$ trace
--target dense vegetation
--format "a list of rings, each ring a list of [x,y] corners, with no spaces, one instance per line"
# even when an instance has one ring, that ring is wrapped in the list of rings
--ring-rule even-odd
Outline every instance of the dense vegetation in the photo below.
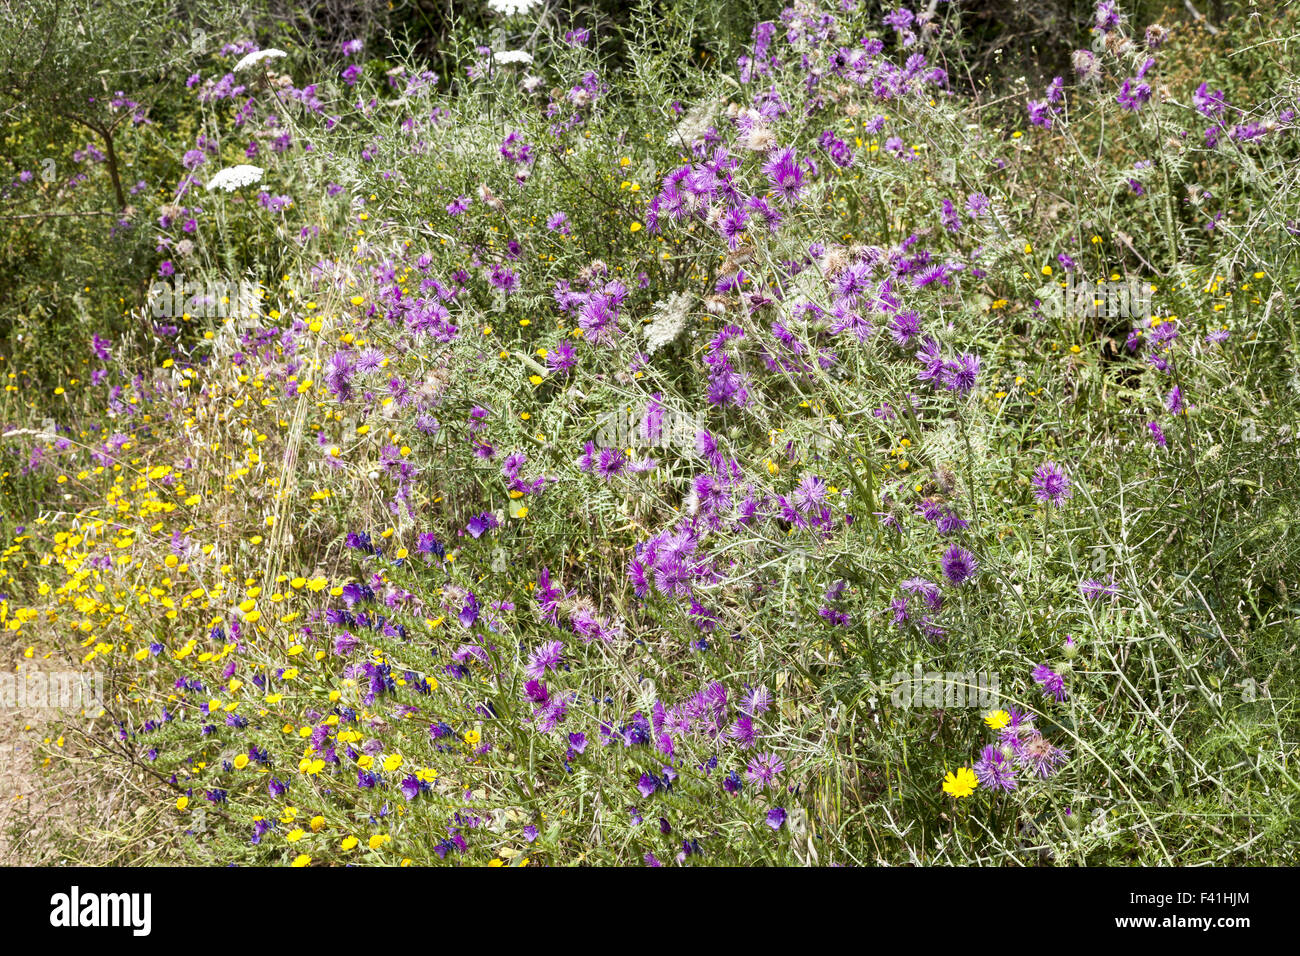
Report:
[[[104,678],[103,704],[29,723],[65,796],[57,813],[19,815],[12,827],[25,858],[265,864],[1109,864],[1295,862],[1297,471],[1300,95],[1295,7],[1264,6],[1207,26],[1184,11],[1057,6],[1030,40],[1002,39],[986,15],[946,2],[916,10],[805,0],[737,22],[726,5],[644,3],[621,21],[609,9],[498,1],[451,20],[418,3],[374,17],[309,19],[160,2],[106,3],[76,22],[53,0],[4,6],[5,219],[0,477],[0,618],[18,670],[89,670]],[[77,825],[109,782],[120,796],[107,831]]]

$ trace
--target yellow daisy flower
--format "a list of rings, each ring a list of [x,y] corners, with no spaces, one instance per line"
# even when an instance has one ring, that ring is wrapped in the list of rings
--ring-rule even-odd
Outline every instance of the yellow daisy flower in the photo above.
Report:
[[[971,769],[966,767],[960,767],[954,775],[953,771],[948,772],[942,785],[943,791],[957,798],[969,796],[978,785],[978,781]]]
[[[990,728],[994,730],[1000,730],[1007,726],[1010,720],[1010,716],[1006,710],[999,709],[999,710],[992,711],[985,715],[984,720],[985,724]]]

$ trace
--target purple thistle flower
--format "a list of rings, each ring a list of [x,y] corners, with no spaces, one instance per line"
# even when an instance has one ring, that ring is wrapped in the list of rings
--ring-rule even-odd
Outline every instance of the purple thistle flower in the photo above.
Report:
[[[771,696],[766,687],[761,686],[748,692],[742,700],[741,709],[749,715],[758,715],[767,711],[771,704]]]
[[[945,363],[941,356],[941,346],[937,340],[928,337],[922,341],[922,347],[914,356],[924,367],[918,375],[920,381],[929,381],[934,382],[936,387],[941,375],[945,368]]]
[[[1185,405],[1182,396],[1180,387],[1175,385],[1171,390],[1166,400],[1166,407],[1172,414],[1177,415],[1181,414],[1185,410]]]
[[[778,756],[772,753],[756,754],[749,762],[746,771],[746,778],[759,789],[763,789],[770,785],[776,776],[784,770],[785,766]]]
[[[1209,91],[1208,84],[1203,82],[1193,94],[1192,99],[1194,107],[1203,115],[1212,119],[1221,115],[1228,107],[1222,90]]]
[[[556,347],[548,352],[546,359],[547,365],[554,371],[566,374],[577,365],[576,352],[572,343],[566,338],[557,343]]]
[[[1141,109],[1143,105],[1150,100],[1152,90],[1149,84],[1135,77],[1125,79],[1116,98],[1117,103],[1123,108],[1135,112]]]
[[[741,749],[747,750],[752,747],[756,741],[756,735],[751,718],[747,716],[742,716],[735,721],[728,734],[737,744]]]
[[[821,479],[814,475],[805,475],[801,480],[791,496],[796,508],[803,514],[810,514],[821,503],[827,492],[827,487]]]
[[[1120,25],[1122,16],[1113,0],[1103,0],[1096,5],[1095,12],[1095,28],[1103,33],[1108,33]]]
[[[1080,583],[1080,591],[1086,599],[1093,601],[1099,600],[1103,597],[1109,597],[1114,598],[1118,596],[1119,591],[1112,577],[1108,582],[1096,579],[1089,579]]]
[[[899,596],[891,600],[890,608],[892,612],[892,620],[895,625],[900,625],[909,620],[909,613],[908,598]]]
[[[944,574],[952,583],[958,585],[974,577],[978,569],[978,564],[972,552],[953,543],[941,557],[941,566]]]
[[[955,233],[961,229],[962,222],[951,200],[943,199],[941,205],[941,221],[947,231]]]
[[[558,671],[562,660],[563,644],[559,641],[551,641],[534,650],[530,655],[525,674],[531,679],[539,679],[545,674],[547,670]]]
[[[1052,109],[1048,101],[1038,100],[1029,100],[1026,105],[1028,117],[1030,124],[1045,129],[1052,129]]]
[[[727,239],[729,248],[734,249],[738,248],[741,237],[748,223],[748,216],[742,208],[732,206],[724,216],[719,226],[719,231],[723,238]]]
[[[1038,467],[1032,480],[1032,485],[1035,497],[1042,503],[1062,507],[1067,499],[1072,495],[1071,482],[1065,472],[1054,462],[1048,461]]]
[[[772,186],[773,192],[787,205],[793,205],[799,200],[804,182],[804,174],[797,163],[795,151],[787,147],[774,152],[763,168]]]
[[[1016,760],[1019,765],[1030,769],[1043,780],[1053,775],[1069,755],[1066,751],[1053,745],[1037,731],[1031,731],[1015,748]]]
[[[955,362],[945,363],[940,376],[948,390],[965,394],[970,392],[974,387],[980,367],[980,358],[970,353],[962,353]]]
[[[920,335],[921,331],[920,318],[916,312],[908,310],[895,313],[891,318],[889,324],[889,331],[895,342],[900,346],[907,346],[912,339]]]
[[[602,448],[598,458],[594,463],[593,469],[601,478],[607,481],[621,473],[627,464],[627,456],[622,450],[614,448]]]
[[[1062,677],[1053,671],[1045,664],[1038,664],[1032,672],[1032,677],[1040,686],[1044,694],[1052,697],[1059,702],[1063,702],[1067,699],[1067,695]]]
[[[942,595],[938,585],[924,578],[914,577],[901,583],[900,588],[906,592],[922,596],[931,610],[938,611],[942,609],[943,601]]]
[[[972,769],[981,785],[987,788],[1008,792],[1016,789],[1018,785],[1015,769],[999,747],[989,744],[982,749],[980,759],[975,762]]]

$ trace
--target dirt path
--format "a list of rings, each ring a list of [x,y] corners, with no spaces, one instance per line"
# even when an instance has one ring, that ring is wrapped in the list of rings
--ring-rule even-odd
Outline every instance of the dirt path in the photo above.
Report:
[[[57,853],[48,836],[67,815],[67,805],[63,797],[68,791],[67,774],[49,766],[43,766],[49,731],[47,725],[60,714],[57,710],[19,706],[6,699],[0,701],[0,866],[51,864],[57,861]],[[10,649],[4,679],[22,681],[29,675],[40,675],[48,671]]]

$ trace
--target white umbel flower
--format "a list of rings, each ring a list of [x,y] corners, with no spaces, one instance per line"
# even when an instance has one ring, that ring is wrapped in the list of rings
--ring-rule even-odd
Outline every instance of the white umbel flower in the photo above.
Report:
[[[287,52],[274,48],[252,52],[241,58],[234,67],[232,72],[236,73],[267,60],[281,58],[287,56]]]
[[[530,64],[534,61],[532,55],[526,51],[522,50],[512,50],[493,53],[493,58],[497,64],[507,65],[518,63]]]
[[[539,0],[488,0],[488,6],[491,11],[503,16],[528,13],[538,5]]]
[[[223,189],[229,193],[239,188],[259,182],[263,176],[264,170],[259,167],[251,165],[237,165],[222,169],[209,179],[206,186],[207,190]]]

